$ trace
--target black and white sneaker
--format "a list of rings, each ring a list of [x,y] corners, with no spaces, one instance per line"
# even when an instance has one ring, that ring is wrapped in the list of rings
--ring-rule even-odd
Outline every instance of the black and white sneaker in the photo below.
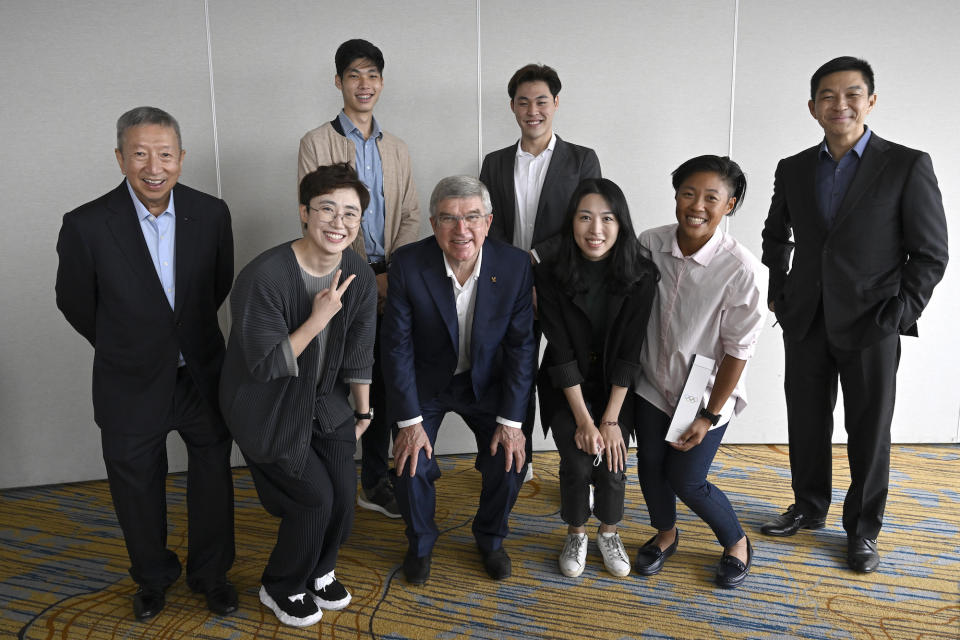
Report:
[[[366,509],[376,511],[392,519],[400,518],[401,514],[396,500],[394,488],[388,477],[383,477],[375,486],[369,489],[361,488],[357,493],[357,502],[360,507]]]
[[[348,606],[351,600],[352,596],[336,578],[333,571],[308,583],[308,589],[312,596],[315,603],[320,609],[333,610],[341,610]]]
[[[266,606],[273,611],[280,622],[287,625],[297,627],[305,627],[313,625],[320,621],[322,617],[322,612],[315,601],[305,593],[294,594],[289,596],[275,598],[268,593],[265,586],[261,586],[259,593],[260,601]]]

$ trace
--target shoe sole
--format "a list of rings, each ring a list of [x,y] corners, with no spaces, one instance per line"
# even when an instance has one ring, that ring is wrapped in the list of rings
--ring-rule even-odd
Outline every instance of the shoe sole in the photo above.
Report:
[[[314,625],[320,621],[322,617],[322,611],[318,611],[317,614],[304,618],[297,618],[283,611],[265,589],[262,585],[259,592],[259,598],[262,604],[270,609],[281,623],[295,627],[305,627]]]
[[[760,530],[763,535],[774,537],[790,537],[796,534],[800,530],[817,530],[825,527],[825,521],[821,522],[814,522],[809,524],[801,525],[797,530],[790,532],[772,532],[765,530],[762,526]]]
[[[311,592],[311,595],[314,601],[320,609],[327,610],[341,610],[346,608],[352,600],[352,595],[347,594],[347,597],[337,601],[328,601],[321,598]]]
[[[387,517],[393,519],[401,518],[401,514],[389,512],[386,508],[378,504],[364,500],[358,493],[357,502],[358,506],[365,509],[378,512]]]

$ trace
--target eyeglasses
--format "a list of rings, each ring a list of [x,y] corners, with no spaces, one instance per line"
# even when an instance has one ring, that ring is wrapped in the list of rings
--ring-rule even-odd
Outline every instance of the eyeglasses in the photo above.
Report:
[[[348,211],[337,213],[331,208],[326,208],[320,209],[312,207],[308,207],[310,211],[316,211],[320,220],[325,223],[333,223],[337,218],[341,219],[343,226],[351,229],[359,226],[362,219],[362,214],[352,211]]]
[[[475,214],[459,215],[439,214],[434,217],[439,227],[453,228],[459,225],[460,222],[463,222],[467,228],[478,228],[482,226],[488,217],[486,214]]]

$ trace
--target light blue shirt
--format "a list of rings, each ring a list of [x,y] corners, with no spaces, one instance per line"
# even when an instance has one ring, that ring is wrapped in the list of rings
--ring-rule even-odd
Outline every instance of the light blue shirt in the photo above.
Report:
[[[365,139],[360,131],[342,110],[338,118],[346,137],[354,142],[356,153],[355,164],[358,176],[370,193],[370,203],[364,212],[361,225],[368,262],[382,261],[385,256],[385,240],[384,231],[385,205],[383,191],[383,177],[382,162],[377,143],[382,135],[378,122],[373,118],[370,138]]]
[[[158,217],[150,213],[136,195],[128,180],[127,185],[151,259],[171,309],[175,308],[175,233],[176,221],[173,191],[170,192],[168,207]],[[181,353],[179,359],[179,365],[186,364]]]

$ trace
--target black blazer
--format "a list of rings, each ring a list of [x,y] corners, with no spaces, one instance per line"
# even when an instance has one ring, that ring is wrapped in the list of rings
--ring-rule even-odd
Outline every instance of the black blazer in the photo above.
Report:
[[[537,248],[546,240],[560,232],[571,195],[583,179],[601,177],[601,169],[597,155],[592,149],[566,142],[558,135],[539,199],[532,243],[532,248]],[[517,146],[515,142],[511,146],[489,153],[484,159],[479,178],[489,189],[493,207],[493,218],[489,233],[490,236],[512,244],[516,217],[516,199],[514,183],[514,168]]]
[[[568,406],[562,389],[586,382],[584,374],[590,370],[592,329],[580,295],[571,298],[561,287],[553,272],[551,262],[543,262],[534,269],[538,300],[539,320],[547,345],[538,380],[538,389],[544,433],[548,432],[550,420],[557,410]],[[603,385],[608,391],[613,384],[629,388],[640,371],[640,358],[648,321],[657,287],[656,270],[651,266],[650,271],[626,293],[609,293],[607,299],[607,324],[602,355]]]
[[[777,167],[772,201],[762,235],[762,262],[771,270],[768,296],[786,336],[797,341],[804,337],[822,300],[825,325],[830,342],[844,349],[861,349],[895,332],[917,336],[916,324],[934,289],[944,273],[948,258],[946,218],[929,154],[886,141],[872,133],[853,179],[831,227],[827,228],[816,203],[815,182],[819,145],[782,160]]]
[[[69,322],[95,349],[93,369],[93,402],[96,423],[104,430],[150,432],[168,428],[169,413],[176,383],[178,353],[182,352],[188,370],[214,415],[218,417],[217,388],[225,344],[216,313],[229,292],[233,275],[233,244],[230,214],[224,201],[179,184],[173,190],[176,213],[176,254],[175,309],[171,309],[152,262],[125,180],[115,190],[64,215],[57,246],[59,258],[56,286],[56,304]]]

